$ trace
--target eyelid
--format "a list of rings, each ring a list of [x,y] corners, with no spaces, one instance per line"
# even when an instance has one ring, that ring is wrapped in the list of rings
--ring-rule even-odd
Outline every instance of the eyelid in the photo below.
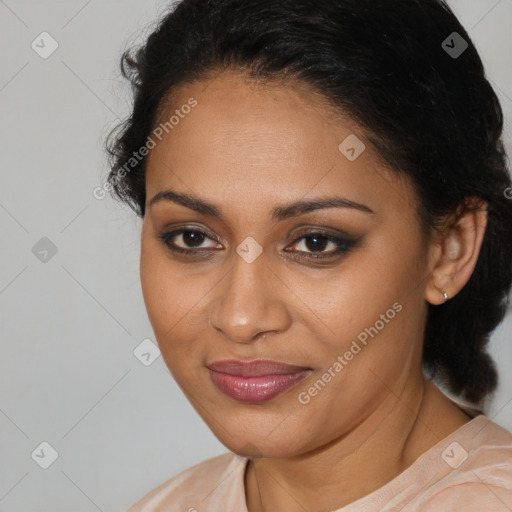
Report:
[[[294,243],[298,239],[306,235],[312,235],[316,234],[328,237],[331,237],[339,239],[348,241],[357,239],[346,232],[341,230],[333,230],[328,228],[311,226],[304,227],[299,228],[298,232],[294,233]]]
[[[158,230],[162,234],[168,234],[172,233],[177,234],[183,232],[198,232],[206,236],[219,243],[223,243],[223,237],[213,233],[209,229],[199,225],[189,224],[183,225],[180,224],[176,225],[167,225]]]
[[[199,233],[203,235],[207,238],[219,244],[223,245],[218,237],[211,234],[207,231],[202,228],[192,226],[188,227],[181,227],[164,232],[161,236],[169,239],[174,238],[187,232]],[[193,248],[187,249],[180,247],[178,249],[189,250],[192,252],[197,252],[201,251],[215,249],[213,248]]]

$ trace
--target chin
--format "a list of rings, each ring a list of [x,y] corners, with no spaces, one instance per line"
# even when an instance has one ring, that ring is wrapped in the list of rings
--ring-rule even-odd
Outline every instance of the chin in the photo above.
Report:
[[[254,432],[250,430],[244,434],[234,433],[224,430],[220,432],[213,432],[222,444],[228,449],[234,453],[242,457],[253,458],[289,458],[303,452],[297,444],[297,437],[286,432],[281,435],[267,435],[263,432]]]

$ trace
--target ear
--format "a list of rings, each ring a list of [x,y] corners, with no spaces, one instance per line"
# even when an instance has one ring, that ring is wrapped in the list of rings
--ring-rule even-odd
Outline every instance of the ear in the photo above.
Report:
[[[434,305],[442,304],[447,300],[454,297],[466,284],[471,277],[477,261],[487,225],[487,211],[488,203],[477,197],[471,197],[464,199],[465,207],[461,205],[454,216],[449,219],[440,238],[431,247],[429,253],[431,273],[428,280],[425,292],[425,300]],[[444,293],[448,294],[448,299],[444,298]]]

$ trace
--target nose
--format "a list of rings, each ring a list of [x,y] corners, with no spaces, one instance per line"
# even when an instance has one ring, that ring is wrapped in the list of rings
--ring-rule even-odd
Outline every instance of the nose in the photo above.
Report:
[[[235,343],[246,344],[253,343],[266,335],[284,332],[290,327],[291,317],[286,299],[291,293],[286,286],[269,266],[263,252],[255,261],[248,263],[235,253],[233,267],[215,288],[211,302],[209,325],[228,339]]]

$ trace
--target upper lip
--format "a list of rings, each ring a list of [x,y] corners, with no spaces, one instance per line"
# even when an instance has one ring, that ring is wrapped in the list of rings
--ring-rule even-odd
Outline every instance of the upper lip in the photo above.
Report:
[[[312,370],[311,368],[292,365],[273,360],[257,360],[246,362],[239,360],[221,360],[207,364],[208,369],[218,372],[236,376],[249,377],[272,375],[283,375],[296,373],[307,370]]]

